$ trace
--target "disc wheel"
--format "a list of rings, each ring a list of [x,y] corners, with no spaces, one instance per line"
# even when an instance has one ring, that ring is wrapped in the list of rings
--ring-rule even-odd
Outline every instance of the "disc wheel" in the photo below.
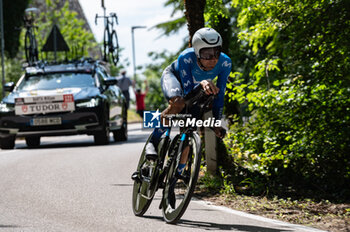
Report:
[[[146,160],[145,155],[145,150],[146,146],[149,142],[151,135],[150,136],[145,144],[138,163],[137,170],[139,174],[139,179],[134,181],[132,197],[132,205],[133,211],[136,216],[142,216],[148,209],[153,199],[155,193],[157,189],[158,173],[159,173],[156,168],[157,163]]]

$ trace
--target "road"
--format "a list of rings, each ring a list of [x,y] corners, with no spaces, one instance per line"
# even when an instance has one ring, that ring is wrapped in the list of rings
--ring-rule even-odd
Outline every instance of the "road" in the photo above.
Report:
[[[142,146],[150,132],[149,130],[140,130],[140,124],[129,124],[129,141],[113,143],[106,146],[94,146],[93,137],[87,136],[49,137],[42,139],[42,145],[35,149],[28,149],[23,140],[17,140],[15,150],[0,150],[0,232],[9,231],[70,231],[74,232],[121,231],[248,231],[264,231],[268,232],[287,231],[317,231],[316,229],[284,223],[214,206],[199,200],[193,199],[178,225],[167,224],[163,221],[161,212],[158,208],[160,196],[158,192],[150,208],[144,217],[134,217],[131,207],[132,182],[130,177],[136,166]]]

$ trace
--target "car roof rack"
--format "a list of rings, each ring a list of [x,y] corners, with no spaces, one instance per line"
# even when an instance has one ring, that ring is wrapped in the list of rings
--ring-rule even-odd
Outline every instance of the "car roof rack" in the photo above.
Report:
[[[93,73],[98,65],[106,66],[107,64],[106,62],[99,60],[95,60],[90,57],[83,57],[83,58],[75,60],[68,60],[61,62],[49,62],[41,60],[36,62],[29,66],[25,67],[24,66],[26,76],[29,76],[41,74],[54,73],[75,72],[80,73]]]

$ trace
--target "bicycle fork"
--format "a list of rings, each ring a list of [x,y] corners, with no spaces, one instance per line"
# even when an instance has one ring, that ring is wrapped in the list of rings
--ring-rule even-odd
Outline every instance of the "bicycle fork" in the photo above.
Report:
[[[180,176],[182,172],[185,167],[182,165],[186,165],[187,161],[188,161],[188,157],[190,149],[189,142],[188,134],[187,133],[183,133],[181,137],[181,141],[179,146],[179,150],[177,151],[181,152],[181,154],[177,154],[176,165],[176,173],[174,174],[180,174]],[[182,170],[179,169],[181,168]],[[181,173],[178,172],[180,171]]]

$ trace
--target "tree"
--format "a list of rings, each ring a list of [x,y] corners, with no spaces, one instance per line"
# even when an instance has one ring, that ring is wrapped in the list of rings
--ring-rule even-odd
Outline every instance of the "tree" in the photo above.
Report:
[[[14,58],[18,51],[20,45],[19,38],[21,30],[20,29],[23,24],[23,20],[24,12],[28,5],[29,0],[3,0],[4,33],[5,45],[5,50],[7,53],[6,55],[10,58]]]
[[[197,30],[203,27],[204,27],[204,15],[203,17],[206,1],[207,0],[184,0],[185,4],[185,15],[187,20],[187,24],[189,33],[189,47],[191,47],[191,45],[192,37]]]

